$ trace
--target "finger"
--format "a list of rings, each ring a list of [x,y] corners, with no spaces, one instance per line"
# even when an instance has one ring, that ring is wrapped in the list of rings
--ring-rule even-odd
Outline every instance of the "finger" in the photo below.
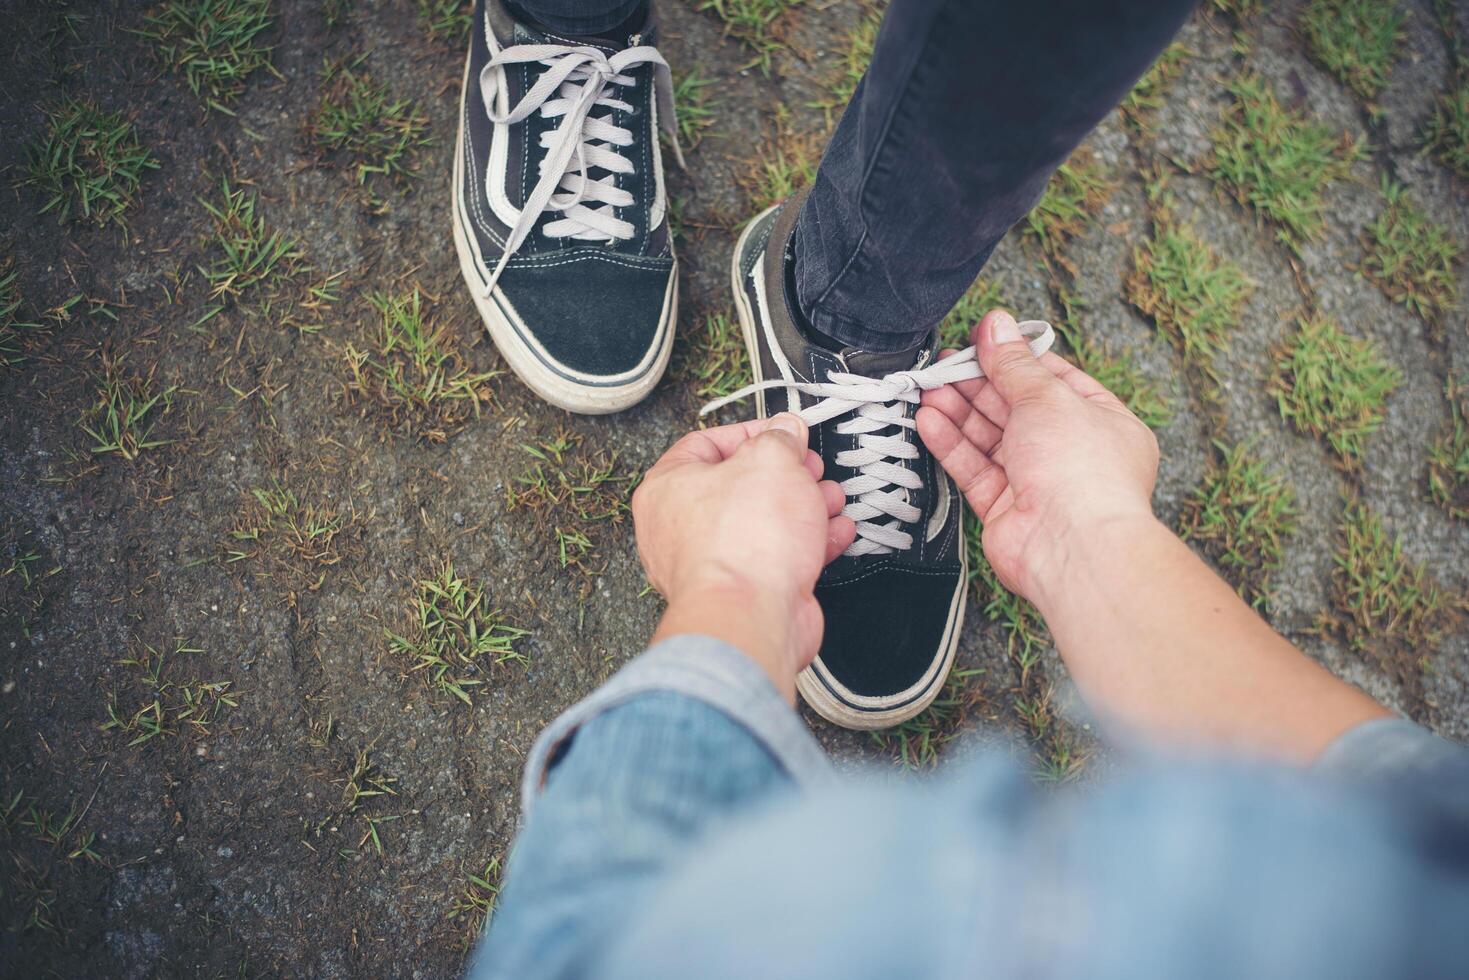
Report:
[[[844,552],[854,542],[856,535],[856,527],[852,519],[843,515],[837,515],[829,520],[824,563],[829,563]]]
[[[718,463],[732,455],[742,445],[765,430],[769,420],[763,419],[754,419],[725,425],[711,427],[690,432],[675,442],[660,459],[658,463],[701,462],[711,464]]]
[[[922,405],[939,410],[959,427],[964,436],[985,452],[989,452],[1000,439],[1003,431],[974,408],[973,404],[950,386],[923,392]]]
[[[804,467],[808,448],[808,436],[806,423],[795,413],[783,412],[763,421],[764,428],[737,451],[767,454],[774,458],[781,458],[800,464]]]
[[[814,479],[820,480],[824,471],[824,464],[819,454],[813,451],[808,449],[803,463]]]
[[[1017,323],[1007,311],[997,310],[986,314],[977,330],[979,362],[992,387],[1011,408],[1019,402],[1031,401],[1057,388],[1059,384],[1055,376],[1041,364],[1021,335]]]
[[[983,516],[1008,485],[1007,474],[989,456],[968,440],[948,416],[931,407],[922,407],[917,414],[916,421],[919,434],[927,447],[947,473],[952,477],[976,514]]]
[[[826,507],[828,519],[841,513],[846,503],[846,495],[838,483],[830,480],[820,481],[818,486],[822,493]]]

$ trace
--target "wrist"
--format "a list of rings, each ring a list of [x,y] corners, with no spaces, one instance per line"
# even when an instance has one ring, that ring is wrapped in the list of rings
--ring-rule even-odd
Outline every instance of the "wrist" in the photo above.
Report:
[[[1027,569],[1027,596],[1047,619],[1071,589],[1112,575],[1115,569],[1146,540],[1161,535],[1171,538],[1176,536],[1149,510],[1125,510],[1066,523],[1045,548],[1038,549],[1036,558]]]
[[[796,601],[777,592],[758,586],[743,577],[731,575],[709,577],[682,587],[672,596],[652,640],[656,642],[680,634],[696,634],[713,637],[735,646],[759,665],[788,703],[794,703],[795,679],[799,669],[795,638]]]

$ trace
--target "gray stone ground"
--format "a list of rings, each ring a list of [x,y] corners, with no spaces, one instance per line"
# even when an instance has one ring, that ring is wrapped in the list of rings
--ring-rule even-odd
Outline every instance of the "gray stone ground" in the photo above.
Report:
[[[598,528],[596,574],[561,571],[548,530],[557,517],[512,509],[506,497],[529,460],[520,446],[569,430],[635,475],[696,418],[687,339],[728,302],[725,274],[735,225],[751,210],[737,179],[768,149],[773,108],[788,105],[796,132],[820,132],[819,102],[861,11],[853,2],[811,5],[790,15],[788,44],[766,79],[713,17],[675,0],[663,4],[668,60],[716,79],[718,122],[673,184],[685,210],[683,335],[671,375],[646,404],[615,418],[572,418],[540,404],[508,376],[495,379],[483,416],[438,446],[394,430],[345,393],[344,349],[373,327],[368,292],[419,283],[479,371],[500,368],[460,284],[449,235],[447,184],[461,57],[457,45],[427,40],[410,4],[358,2],[344,26],[324,30],[317,4],[281,0],[272,76],[257,74],[231,116],[203,113],[177,79],[160,74],[137,36],[142,4],[85,8],[75,38],[54,30],[63,5],[5,4],[12,54],[4,71],[0,164],[19,177],[43,105],[79,93],[131,114],[161,162],[125,235],[39,216],[36,190],[6,182],[4,234],[30,309],[44,311],[79,293],[110,305],[117,317],[75,315],[46,334],[26,366],[0,375],[0,532],[5,562],[32,552],[52,575],[24,592],[6,577],[0,771],[3,803],[23,794],[5,823],[3,960],[23,975],[454,975],[470,931],[449,913],[469,874],[504,853],[515,827],[520,760],[539,727],[638,651],[658,612],[634,559],[628,523]],[[1135,357],[1173,399],[1156,504],[1171,521],[1204,473],[1209,438],[1250,439],[1295,485],[1304,516],[1276,582],[1273,622],[1324,664],[1452,737],[1469,737],[1469,633],[1460,625],[1425,652],[1425,698],[1412,704],[1373,662],[1319,633],[1344,493],[1355,487],[1445,586],[1469,589],[1469,528],[1428,503],[1422,486],[1426,446],[1449,417],[1441,386],[1446,369],[1469,378],[1469,337],[1462,312],[1449,316],[1439,337],[1357,274],[1360,229],[1380,209],[1379,174],[1391,173],[1467,242],[1466,187],[1418,150],[1420,126],[1452,69],[1428,3],[1412,4],[1408,40],[1374,123],[1349,92],[1303,57],[1288,3],[1247,27],[1249,54],[1239,55],[1229,19],[1201,13],[1181,36],[1192,53],[1145,142],[1112,116],[1089,142],[1119,185],[1097,220],[1069,248],[1087,331]],[[1225,98],[1219,80],[1248,65],[1302,109],[1372,143],[1372,156],[1331,189],[1327,234],[1302,252],[1299,285],[1284,251],[1252,216],[1192,174]],[[1256,284],[1221,367],[1223,411],[1207,412],[1172,346],[1120,296],[1134,246],[1149,233],[1140,168],[1163,157],[1182,168],[1170,179],[1182,216]],[[1341,473],[1321,444],[1289,430],[1266,390],[1271,350],[1311,299],[1354,334],[1374,338],[1404,375],[1358,477]],[[202,208],[223,174],[256,188],[266,219],[299,241],[318,273],[345,273],[341,300],[308,335],[242,306],[189,330],[208,304],[194,266],[208,260]],[[322,59],[358,56],[399,94],[417,98],[437,137],[416,180],[375,217],[352,201],[344,174],[315,167],[302,125],[318,96]],[[387,650],[383,628],[402,628],[412,584],[450,556],[522,628],[530,667],[497,666],[469,708],[430,690]],[[139,703],[139,670],[118,661],[180,640],[202,652],[175,657],[176,679],[229,680],[240,699],[209,730],[135,745],[103,726],[109,701]],[[88,459],[77,424],[103,356],[121,355],[181,390],[160,431],[174,442],[136,460]],[[276,478],[310,500],[356,514],[332,567],[223,560],[251,492]],[[1002,627],[975,611],[964,629],[960,665],[978,669],[961,729],[1020,731],[1011,703],[1019,682]],[[1024,315],[1057,317],[1056,284],[1031,244],[1011,236],[986,271]],[[364,749],[394,791],[343,815],[342,788]],[[812,724],[843,761],[891,761],[896,747]],[[57,846],[39,840],[28,807],[78,818]],[[1041,671],[1071,704],[1058,659],[1048,653]],[[89,833],[98,859],[70,855]],[[383,852],[361,838],[377,819]]]

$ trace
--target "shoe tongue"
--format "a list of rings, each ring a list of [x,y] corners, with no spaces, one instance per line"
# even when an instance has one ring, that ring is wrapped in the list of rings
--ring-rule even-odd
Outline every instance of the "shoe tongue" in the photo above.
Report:
[[[931,353],[932,344],[926,341],[918,346],[894,353],[877,353],[849,347],[842,351],[841,356],[850,373],[868,377],[879,378],[891,373],[912,369],[926,363]]]

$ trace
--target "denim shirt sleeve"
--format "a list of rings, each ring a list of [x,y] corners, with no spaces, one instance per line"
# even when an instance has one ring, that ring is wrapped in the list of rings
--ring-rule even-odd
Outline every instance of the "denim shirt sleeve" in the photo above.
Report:
[[[1315,763],[1317,771],[1356,780],[1393,780],[1414,779],[1418,781],[1455,774],[1462,778],[1469,777],[1469,750],[1403,718],[1377,719],[1359,724],[1340,735],[1325,749]]]
[[[528,759],[523,784],[523,826],[510,859],[506,885],[488,933],[476,952],[467,976],[477,980],[558,978],[584,975],[607,944],[650,899],[657,886],[698,839],[723,822],[736,819],[802,785],[829,779],[831,767],[813,738],[760,669],[736,648],[708,637],[689,635],[668,639],[641,655],[596,691],[558,717],[535,741]]]

